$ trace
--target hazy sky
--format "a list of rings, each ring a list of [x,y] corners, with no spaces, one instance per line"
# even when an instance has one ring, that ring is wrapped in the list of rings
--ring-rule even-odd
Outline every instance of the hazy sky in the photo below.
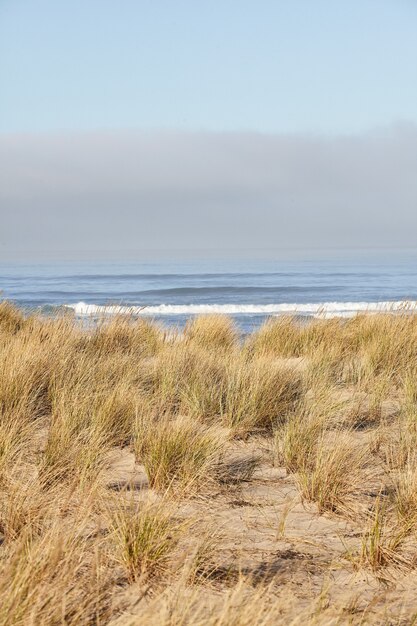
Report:
[[[0,254],[29,251],[70,251],[221,248],[244,251],[248,248],[417,245],[417,2],[413,0],[199,0],[0,0]]]

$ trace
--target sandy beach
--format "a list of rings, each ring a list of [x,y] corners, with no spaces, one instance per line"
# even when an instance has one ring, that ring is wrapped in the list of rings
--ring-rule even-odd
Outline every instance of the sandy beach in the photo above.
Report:
[[[5,301],[0,306],[0,472],[0,624],[110,624],[115,626],[193,624],[389,624],[412,623],[415,613],[417,482],[417,317],[408,315],[361,315],[351,319],[316,320],[302,326],[290,318],[272,319],[242,342],[230,318],[219,316],[194,317],[177,336],[145,321],[123,317],[107,318],[88,332],[69,318],[26,317]]]

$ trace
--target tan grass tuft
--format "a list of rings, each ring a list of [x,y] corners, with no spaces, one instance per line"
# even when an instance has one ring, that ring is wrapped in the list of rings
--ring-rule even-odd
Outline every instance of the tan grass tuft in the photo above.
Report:
[[[164,490],[171,486],[178,486],[184,489],[194,489],[203,483],[210,483],[212,470],[216,465],[225,440],[225,433],[217,428],[205,426],[187,417],[170,418],[166,416],[154,421],[137,421],[134,443],[137,458],[145,467],[151,487]]]
[[[232,320],[225,316],[212,314],[197,317],[188,322],[184,331],[184,337],[189,341],[203,348],[210,350],[219,350],[230,351],[238,347],[238,333]]]
[[[179,521],[174,519],[172,507],[162,502],[156,504],[143,502],[136,504],[132,501],[118,504],[116,509],[111,512],[111,528],[114,538],[116,552],[115,557],[124,567],[130,581],[162,575],[166,569],[177,545],[182,525]]]

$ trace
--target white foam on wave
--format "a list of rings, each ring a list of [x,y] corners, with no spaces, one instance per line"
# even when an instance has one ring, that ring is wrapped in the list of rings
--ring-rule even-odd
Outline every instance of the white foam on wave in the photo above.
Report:
[[[293,314],[310,315],[316,317],[352,317],[361,312],[372,313],[417,312],[417,301],[387,301],[385,302],[329,302],[300,304],[290,303],[260,305],[252,304],[207,304],[173,305],[163,304],[155,306],[132,306],[87,304],[83,302],[65,305],[74,311],[77,316],[84,317],[108,315],[160,316],[193,315],[216,313],[231,315],[278,315]]]

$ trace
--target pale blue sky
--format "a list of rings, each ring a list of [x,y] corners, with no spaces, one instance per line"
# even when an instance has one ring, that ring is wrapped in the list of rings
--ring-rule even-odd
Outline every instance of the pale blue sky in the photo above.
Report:
[[[417,1],[408,0],[0,0],[0,132],[38,132],[62,130],[127,129],[248,130],[272,132],[354,133],[400,121],[417,122]]]
[[[417,246],[417,0],[0,0],[0,258],[9,254],[82,253],[158,250],[226,250],[246,253],[249,248],[261,249]]]

